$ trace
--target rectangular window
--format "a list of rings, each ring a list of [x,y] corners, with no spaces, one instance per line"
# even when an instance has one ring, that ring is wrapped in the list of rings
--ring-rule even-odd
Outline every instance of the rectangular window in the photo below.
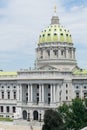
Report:
[[[76,93],[76,98],[79,98],[79,92]]]
[[[50,104],[50,96],[48,99],[48,104]]]
[[[50,83],[48,86],[49,90],[50,88]]]
[[[50,93],[48,93],[48,96],[50,96]]]
[[[66,94],[68,94],[68,90],[66,90]]]
[[[2,99],[4,99],[4,92],[2,90]]]
[[[66,100],[68,100],[68,96],[66,96]]]
[[[87,93],[85,91],[84,96],[85,99],[87,97]]]
[[[39,102],[39,97],[37,97],[37,105]]]
[[[16,92],[13,92],[14,99],[16,99]]]
[[[37,89],[39,89],[39,85],[37,85]]]
[[[37,93],[37,96],[39,96],[39,93]]]
[[[8,92],[7,97],[8,95],[8,99],[10,99],[10,92]]]

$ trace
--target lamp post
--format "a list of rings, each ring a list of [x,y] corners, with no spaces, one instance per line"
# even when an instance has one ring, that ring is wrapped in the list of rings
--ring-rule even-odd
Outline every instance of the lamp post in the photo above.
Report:
[[[27,121],[30,121],[30,113],[28,113],[28,117]]]
[[[40,114],[40,118],[39,122],[41,122],[41,112]]]

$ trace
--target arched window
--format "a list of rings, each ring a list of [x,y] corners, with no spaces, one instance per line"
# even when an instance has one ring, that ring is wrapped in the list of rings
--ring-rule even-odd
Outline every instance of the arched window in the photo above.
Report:
[[[8,107],[7,105],[6,110],[9,114],[10,108],[9,110],[9,106]]]
[[[17,112],[16,111],[16,108],[14,106],[12,109],[13,113]]]
[[[63,57],[64,53],[64,50],[61,50],[61,54]]]
[[[3,106],[1,106],[1,112],[3,112]]]

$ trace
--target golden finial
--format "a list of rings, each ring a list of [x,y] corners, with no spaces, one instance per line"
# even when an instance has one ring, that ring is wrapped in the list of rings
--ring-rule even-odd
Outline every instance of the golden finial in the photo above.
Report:
[[[55,6],[54,6],[54,11],[55,15],[57,11],[57,7]]]

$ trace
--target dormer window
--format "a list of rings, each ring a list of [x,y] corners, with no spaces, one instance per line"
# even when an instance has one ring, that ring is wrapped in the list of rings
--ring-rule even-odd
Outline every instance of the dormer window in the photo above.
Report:
[[[50,34],[47,35],[50,36]]]

